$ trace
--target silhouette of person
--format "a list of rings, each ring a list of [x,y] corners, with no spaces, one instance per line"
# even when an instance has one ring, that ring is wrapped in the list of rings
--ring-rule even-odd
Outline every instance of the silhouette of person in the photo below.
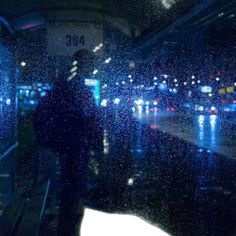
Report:
[[[94,62],[95,58],[93,54],[86,50],[80,50],[73,55],[73,68],[70,70],[71,74],[64,73],[59,77],[58,81],[54,84],[52,92],[40,102],[34,114],[33,119],[34,126],[39,144],[45,147],[50,148],[59,156],[61,171],[62,186],[59,217],[58,224],[58,235],[69,236],[79,235],[80,227],[84,213],[83,206],[83,199],[86,192],[86,180],[88,167],[89,151],[97,147],[102,146],[102,131],[100,119],[100,114],[95,104],[90,88],[86,86],[84,80],[92,75]]]

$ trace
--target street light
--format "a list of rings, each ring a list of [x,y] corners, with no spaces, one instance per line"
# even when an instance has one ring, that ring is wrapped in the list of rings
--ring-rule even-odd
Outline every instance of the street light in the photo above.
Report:
[[[95,75],[99,72],[98,71],[96,68],[93,72],[93,75]]]
[[[105,62],[107,64],[109,64],[111,61],[111,57],[110,57],[106,59]]]
[[[26,62],[24,61],[22,61],[21,64],[22,67],[25,67],[26,66]]]
[[[168,75],[166,74],[164,74],[164,78],[167,79],[168,77]]]

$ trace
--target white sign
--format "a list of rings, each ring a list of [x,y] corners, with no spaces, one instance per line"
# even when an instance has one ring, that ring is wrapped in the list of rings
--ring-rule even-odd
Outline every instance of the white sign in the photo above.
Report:
[[[92,51],[98,46],[103,44],[103,24],[100,22],[78,23],[57,22],[55,23],[48,23],[47,28],[48,53],[51,56],[72,56],[77,50],[82,49],[86,49]],[[101,54],[103,50],[101,46],[100,49],[95,54]]]

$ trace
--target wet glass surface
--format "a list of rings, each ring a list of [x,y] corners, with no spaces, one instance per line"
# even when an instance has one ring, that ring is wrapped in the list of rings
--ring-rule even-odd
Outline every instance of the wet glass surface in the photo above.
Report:
[[[83,206],[104,212],[135,215],[174,236],[236,236],[236,66],[236,1],[208,0],[203,1],[193,0],[125,0],[58,1],[54,0],[6,1],[0,0],[0,234],[23,236],[56,236],[59,228],[79,232],[79,223],[83,217]],[[59,210],[64,207],[64,214]]]
[[[235,228],[235,217],[236,175],[235,171],[236,165],[236,161],[212,152],[207,149],[195,146],[173,137],[168,134],[163,134],[157,129],[153,129],[147,124],[135,120],[133,124],[133,130],[128,134],[133,137],[129,148],[123,149],[120,145],[124,146],[123,142],[127,142],[127,137],[111,134],[107,136],[107,129],[104,133],[105,155],[101,159],[97,159],[97,167],[93,177],[90,181],[90,194],[89,205],[93,207],[107,211],[124,212],[131,212],[143,217],[149,221],[159,225],[174,235],[231,235]],[[214,129],[215,119],[208,117],[209,121],[208,128],[210,141],[214,146]],[[200,143],[202,140],[202,122],[203,116],[198,116],[196,121]],[[116,150],[114,155],[106,150]],[[123,126],[116,119],[116,126]]]

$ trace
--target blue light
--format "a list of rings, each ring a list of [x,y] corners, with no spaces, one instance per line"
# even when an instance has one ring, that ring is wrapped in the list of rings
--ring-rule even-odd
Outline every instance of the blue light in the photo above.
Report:
[[[143,105],[144,101],[141,99],[138,100],[134,102],[139,106]]]
[[[159,90],[164,91],[168,89],[168,87],[166,83],[160,83],[158,86]]]
[[[120,99],[119,98],[115,98],[113,102],[114,102],[114,104],[118,105],[120,103]]]
[[[211,111],[215,111],[216,109],[213,105],[211,108]]]
[[[40,94],[41,97],[43,97],[47,95],[48,94],[44,91],[43,90]]]
[[[210,124],[212,129],[216,129],[215,128],[217,117],[216,115],[211,115],[210,118]]]
[[[154,105],[156,106],[158,103],[157,101],[154,101],[153,104]]]
[[[8,98],[6,101],[6,104],[9,105],[11,104],[11,99]]]
[[[198,106],[198,110],[201,111],[205,110],[204,109],[204,107],[202,106]]]
[[[211,93],[212,91],[212,87],[210,86],[201,86],[200,89],[202,93]]]
[[[176,88],[174,88],[173,91],[173,93],[177,94],[177,92],[178,92]]]
[[[106,107],[107,107],[107,101],[108,103],[107,99],[103,99],[101,102],[101,106]]]

